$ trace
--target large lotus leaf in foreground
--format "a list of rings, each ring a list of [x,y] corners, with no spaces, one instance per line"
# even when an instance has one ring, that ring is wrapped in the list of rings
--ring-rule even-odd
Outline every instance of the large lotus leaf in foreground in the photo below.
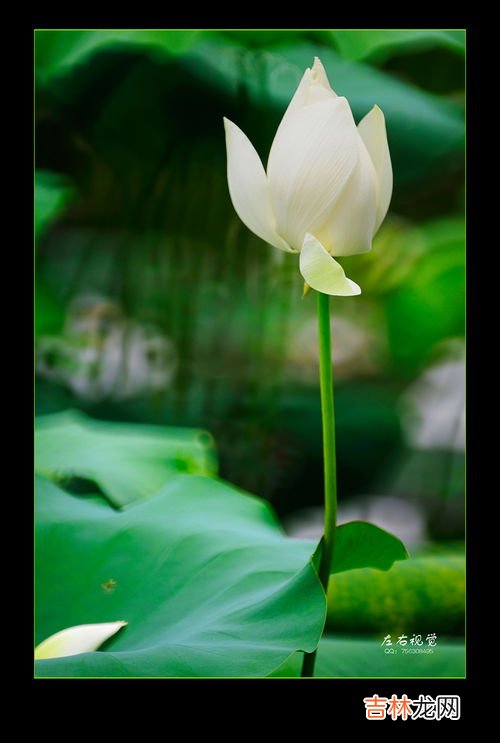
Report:
[[[37,480],[36,643],[63,629],[80,624],[122,620],[129,623],[99,651],[63,658],[37,661],[36,676],[128,677],[133,676],[265,676],[278,666],[295,650],[312,651],[318,642],[325,619],[325,597],[310,559],[311,543],[286,538],[266,503],[219,481],[194,475],[178,475],[167,483],[153,498],[139,502],[119,512],[98,496],[73,496],[42,477]]]

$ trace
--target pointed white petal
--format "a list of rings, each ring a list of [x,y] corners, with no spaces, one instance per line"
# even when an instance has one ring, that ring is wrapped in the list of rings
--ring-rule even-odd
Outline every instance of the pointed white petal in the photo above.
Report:
[[[361,294],[361,289],[357,284],[346,277],[343,268],[328,253],[320,242],[312,234],[307,234],[300,254],[300,271],[307,284],[314,289],[325,294],[340,296],[352,296]]]
[[[323,88],[331,93],[335,96],[337,95],[333,90],[330,85],[325,69],[320,59],[316,56],[314,59],[314,63],[311,72],[311,77],[314,82],[315,83],[322,86]]]
[[[280,127],[283,126],[287,119],[292,113],[301,108],[321,101],[337,97],[337,95],[331,87],[323,65],[317,56],[315,57],[313,67],[306,69],[294,95],[291,100],[280,123]]]
[[[286,110],[280,123],[277,134],[292,114],[305,107],[322,101],[329,100],[337,96],[331,89],[326,87],[312,78],[311,70],[307,69],[304,74],[295,93]]]
[[[259,237],[275,247],[287,251],[291,249],[277,233],[275,227],[275,218],[272,210],[268,180],[260,159],[255,149],[247,137],[233,122],[224,118],[227,154],[227,176],[230,195],[235,211],[246,226]]]
[[[268,165],[268,176],[277,231],[294,248],[300,250],[306,232],[313,232],[324,224],[329,211],[342,191],[358,160],[358,136],[350,108],[346,98],[334,97],[295,110],[279,128],[271,148]]]
[[[332,255],[338,256],[352,255],[367,252],[372,248],[372,239],[376,229],[377,209],[377,193],[378,189],[376,176],[372,162],[362,139],[358,136],[359,155],[358,162],[342,192],[328,215],[326,225],[314,233],[318,239]]]
[[[52,635],[38,645],[35,649],[35,660],[69,656],[97,650],[103,643],[128,623],[124,621],[79,625],[65,629]]]
[[[379,228],[388,210],[392,194],[393,180],[392,164],[388,145],[384,114],[378,106],[374,106],[370,112],[358,123],[358,131],[365,144],[374,166],[378,182],[377,217],[375,231]]]

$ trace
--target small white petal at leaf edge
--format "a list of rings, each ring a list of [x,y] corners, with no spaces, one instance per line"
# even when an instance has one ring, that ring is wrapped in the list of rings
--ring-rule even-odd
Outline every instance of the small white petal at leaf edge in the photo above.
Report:
[[[35,649],[35,660],[64,657],[95,651],[108,639],[128,623],[124,621],[109,622],[79,625],[64,629],[52,635],[40,643]]]

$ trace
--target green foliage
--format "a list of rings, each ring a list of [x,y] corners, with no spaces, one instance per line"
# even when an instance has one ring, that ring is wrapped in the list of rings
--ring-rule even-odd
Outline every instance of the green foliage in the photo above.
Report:
[[[36,35],[36,65],[37,71],[43,79],[49,79],[74,66],[81,64],[93,54],[102,50],[130,45],[138,45],[148,49],[170,54],[177,54],[185,52],[192,44],[200,32],[194,29],[176,30],[118,29],[104,30],[37,30]]]
[[[67,182],[55,173],[44,171],[36,171],[35,175],[34,210],[35,222],[34,226],[36,247],[39,239],[45,231],[59,215],[72,195],[72,191]],[[56,333],[61,331],[64,313],[61,304],[37,273],[36,278],[35,303],[35,331],[36,335]]]
[[[387,300],[388,338],[394,361],[399,367],[410,372],[429,359],[428,353],[440,339],[454,336],[463,337],[465,330],[465,226],[463,218],[447,218],[431,222],[422,227],[422,234],[425,247],[410,276]],[[407,332],[411,326],[413,332]]]
[[[211,435],[204,431],[92,420],[81,413],[72,411],[38,417],[35,441],[36,453],[36,472],[57,481],[66,482],[72,478],[83,478],[97,485],[115,507],[127,506],[137,500],[152,496],[168,481],[180,472],[210,476],[214,476],[218,470],[214,443]]]
[[[333,636],[325,635],[320,642],[315,670],[315,677],[352,678],[411,678],[415,677],[426,678],[462,678],[465,674],[465,645],[463,641],[439,640],[432,653],[406,654],[400,649],[397,654],[386,654],[379,638],[355,638],[344,636]],[[302,658],[301,654],[294,654],[270,675],[274,677],[300,677]]]
[[[428,239],[424,230],[414,223],[393,216],[386,219],[374,238],[373,248],[370,252],[357,256],[344,257],[343,262],[347,272],[355,272],[365,291],[371,297],[385,297],[392,291],[406,285],[412,278],[418,264],[429,251]]]
[[[313,651],[319,639],[325,619],[325,597],[313,566],[308,543],[286,538],[265,502],[247,495],[219,481],[193,475],[179,475],[166,484],[154,498],[139,502],[124,511],[115,511],[102,498],[72,496],[41,477],[37,480],[36,585],[36,643],[62,629],[74,625],[121,619],[129,624],[99,652],[36,662],[36,676],[262,676],[271,672],[295,650]]]
[[[40,675],[265,675],[295,649],[312,650],[323,625],[325,614],[324,595],[310,558],[316,546],[312,542],[286,539],[265,503],[208,477],[177,474],[182,470],[212,475],[216,474],[212,440],[205,432],[95,421],[75,412],[39,417],[36,436],[36,471],[60,482],[76,476],[94,482],[115,506],[129,506],[123,513],[114,511],[97,494],[71,495],[42,477],[37,480],[37,642],[68,626],[121,619],[128,622],[127,631],[110,640],[109,652],[41,662]],[[399,539],[366,522],[352,522],[338,527],[334,569],[335,573],[365,566],[387,570],[394,561],[408,557]],[[235,660],[235,641],[243,647]],[[148,652],[140,650],[147,638]],[[179,646],[190,648],[179,654]]]
[[[362,379],[343,382],[337,380],[335,390],[335,413],[336,417],[338,473],[339,493],[358,493],[372,487],[383,472],[388,457],[401,446],[401,426],[397,412],[397,390]],[[282,433],[291,452],[282,475],[285,486],[280,494],[279,505],[285,510],[300,507],[303,490],[307,489],[309,504],[322,504],[321,418],[317,388],[311,384],[309,388],[288,388],[283,390],[278,428]],[[363,318],[369,317],[370,305],[363,309]],[[340,342],[333,336],[334,344]],[[364,464],[360,468],[360,456]],[[299,480],[302,471],[304,480]],[[295,487],[298,481],[300,488]]]
[[[335,29],[330,32],[343,57],[348,60],[355,61],[362,60],[383,61],[392,56],[408,54],[437,47],[443,48],[461,56],[465,55],[465,30],[415,29]]]
[[[375,568],[379,570],[388,570],[395,561],[408,559],[408,554],[402,542],[393,535],[382,529],[370,523],[362,521],[353,521],[340,526],[336,529],[334,558],[332,568],[332,573],[339,573],[359,568]]]
[[[35,237],[38,238],[43,232],[59,214],[71,196],[72,192],[66,181],[56,174],[45,171],[36,171],[35,176]]]
[[[328,595],[329,612],[327,626],[336,632],[368,634],[376,632],[381,634],[407,632],[434,632],[448,635],[463,633],[465,616],[465,561],[463,556],[451,554],[423,557],[395,563],[387,573],[367,568],[335,576],[330,581]]]
[[[140,110],[148,110],[150,104],[138,106],[140,99],[149,95],[164,98],[167,87],[174,87],[177,104],[179,81],[190,87],[195,79],[199,106],[203,103],[204,138],[215,134],[222,147],[221,119],[225,115],[235,116],[238,124],[248,129],[252,109],[266,111],[267,119],[260,118],[257,136],[269,145],[277,124],[293,93],[304,69],[310,66],[315,55],[321,56],[334,87],[339,93],[348,97],[356,119],[364,116],[376,102],[383,110],[386,117],[397,187],[433,174],[441,176],[451,168],[463,165],[464,119],[461,104],[438,97],[365,64],[345,60],[329,46],[283,35],[283,44],[263,51],[242,46],[237,32],[229,37],[212,33],[180,31],[77,31],[44,31],[37,34],[37,66],[45,83],[49,85],[54,77],[65,78],[64,89],[58,84],[58,97],[72,100],[73,111],[80,105],[88,106],[88,98],[83,89],[79,93],[80,79],[93,78],[97,104],[102,69],[107,69],[107,77],[111,75],[109,58],[96,61],[92,54],[99,50],[113,51],[119,66],[120,52],[155,52],[153,69],[163,61],[165,68],[159,87],[141,89],[139,61],[132,68],[132,74],[125,75],[127,87],[132,85],[134,90],[127,93],[128,111],[134,115]],[[138,134],[137,125],[143,128],[146,139],[157,140],[157,132],[167,132],[173,124],[164,118],[174,110],[176,119],[186,117],[185,124],[179,127],[180,137],[189,137],[196,108],[196,98],[190,105],[156,106],[152,116],[145,116],[132,127],[134,135]],[[115,106],[110,107],[106,116],[113,116]],[[83,93],[86,97],[80,101],[74,99]],[[257,132],[250,130],[249,134],[253,140]],[[85,75],[81,70],[82,63],[86,65]],[[80,120],[90,115],[87,109]],[[171,57],[174,50],[179,56]]]
[[[429,355],[442,338],[464,337],[465,331],[465,223],[462,216],[450,216],[429,221],[419,225],[399,219],[389,219],[376,236],[372,252],[362,255],[345,258],[342,262],[348,275],[353,275],[370,297],[378,297],[386,318],[386,328],[390,363],[403,377],[415,375],[430,359]]]
[[[35,289],[35,336],[57,334],[62,331],[64,320],[64,309],[62,304],[41,278],[37,274]]]

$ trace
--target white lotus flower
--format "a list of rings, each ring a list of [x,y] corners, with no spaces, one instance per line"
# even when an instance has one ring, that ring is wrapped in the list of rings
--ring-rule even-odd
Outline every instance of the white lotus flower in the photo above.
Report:
[[[72,656],[77,654],[95,651],[107,640],[128,623],[124,621],[109,622],[79,625],[59,631],[40,643],[35,649],[35,660]]]
[[[232,122],[225,118],[228,187],[233,205],[239,217],[252,232],[278,249],[291,252],[300,252],[300,270],[308,286],[326,294],[346,296],[360,294],[361,288],[346,277],[343,269],[333,256],[345,256],[366,252],[371,249],[373,237],[387,213],[392,193],[392,169],[383,112],[375,105],[356,127],[347,99],[336,94],[331,88],[322,63],[316,57],[313,67],[306,70],[277,130],[268,159],[267,174],[255,149],[244,133]]]

